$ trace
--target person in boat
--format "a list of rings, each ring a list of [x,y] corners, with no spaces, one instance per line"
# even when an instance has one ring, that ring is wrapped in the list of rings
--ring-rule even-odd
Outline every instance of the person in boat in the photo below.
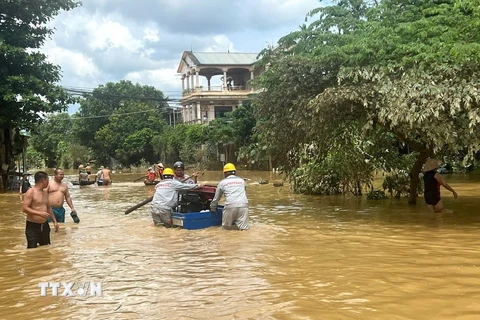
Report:
[[[440,185],[444,186],[448,190],[453,193],[454,198],[456,199],[458,195],[454,189],[446,182],[445,182],[441,176],[437,171],[441,163],[439,160],[431,159],[427,159],[423,170],[424,172],[423,176],[424,184],[424,198],[428,208],[433,212],[446,212],[450,213],[453,211],[445,209],[442,201],[440,197]]]
[[[71,216],[75,223],[79,223],[80,221],[78,217],[76,209],[75,209],[69,192],[68,185],[62,181],[64,177],[64,172],[61,168],[56,168],[54,178],[50,181],[46,190],[48,194],[49,204],[52,209],[55,216],[57,222],[65,222],[65,209],[63,206],[65,201],[66,201],[71,210]]]
[[[84,184],[88,184],[89,180],[89,175],[86,171],[86,169],[82,169],[79,175],[79,183],[80,185]]]
[[[80,164],[78,168],[78,169],[79,175],[84,168],[84,165],[82,164]]]
[[[163,178],[163,173],[165,168],[164,167],[163,163],[159,162],[158,164],[154,164],[155,172],[157,181],[158,180],[162,180]]]
[[[196,184],[197,182],[198,177],[198,173],[196,172],[192,174],[193,179],[192,180],[191,176],[185,174],[184,170],[185,168],[183,162],[179,161],[178,161],[174,163],[175,176],[174,177],[175,180],[179,180],[185,183],[190,184]]]
[[[224,175],[224,179],[220,181],[217,187],[215,195],[210,205],[211,212],[216,212],[220,198],[224,195],[225,197],[225,205],[222,216],[222,227],[227,230],[249,230],[249,211],[248,200],[246,194],[246,184],[244,179],[236,176],[236,169],[233,163],[226,163],[223,169]]]
[[[172,220],[173,208],[177,206],[178,202],[178,191],[183,190],[189,190],[202,187],[196,183],[192,184],[183,183],[175,178],[174,180],[175,174],[171,168],[165,168],[163,175],[164,179],[156,184],[153,198],[150,208],[154,226],[162,225],[166,227],[172,227]]]
[[[91,173],[91,167],[89,163],[87,163],[87,166],[85,168],[87,174],[90,175]]]
[[[156,179],[156,175],[155,172],[151,166],[149,169],[148,167],[148,170],[146,174],[146,181],[148,182],[152,182]]]

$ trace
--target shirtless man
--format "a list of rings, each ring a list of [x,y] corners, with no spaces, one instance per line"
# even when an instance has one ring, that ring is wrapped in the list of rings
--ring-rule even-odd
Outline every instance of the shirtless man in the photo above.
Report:
[[[112,183],[111,176],[111,172],[108,167],[106,167],[102,170],[103,180],[103,185],[110,185]]]
[[[22,208],[24,213],[26,213],[26,227],[25,231],[27,242],[27,248],[36,248],[38,243],[40,246],[50,244],[50,227],[47,219],[51,218],[54,223],[55,233],[60,229],[49,203],[47,190],[43,190],[48,186],[49,182],[47,173],[41,171],[34,174],[35,186],[27,191],[24,196],[23,206]]]
[[[49,203],[58,222],[65,222],[65,210],[63,206],[65,199],[71,210],[71,216],[75,223],[79,223],[80,221],[77,214],[70,196],[67,184],[63,183],[64,173],[62,169],[58,168],[55,170],[55,174],[54,179],[50,181],[47,188],[48,196]]]

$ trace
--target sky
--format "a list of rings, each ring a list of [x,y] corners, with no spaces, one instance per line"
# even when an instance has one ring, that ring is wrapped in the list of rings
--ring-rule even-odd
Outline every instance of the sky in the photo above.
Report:
[[[246,0],[240,1],[210,0],[84,0],[82,6],[67,12],[60,13],[49,25],[55,29],[51,39],[47,40],[42,49],[49,61],[59,65],[62,70],[62,79],[59,84],[69,88],[80,88],[90,90],[108,82],[116,82],[122,80],[130,80],[135,83],[154,86],[170,98],[179,98],[181,94],[181,79],[177,72],[182,53],[189,50],[200,52],[244,52],[257,53],[269,45],[275,45],[280,38],[297,29],[305,22],[306,13],[322,4],[317,0]],[[70,106],[69,113],[77,112],[78,106]]]

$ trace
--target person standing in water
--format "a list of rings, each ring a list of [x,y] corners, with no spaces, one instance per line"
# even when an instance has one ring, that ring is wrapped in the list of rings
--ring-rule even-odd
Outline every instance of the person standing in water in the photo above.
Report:
[[[423,178],[424,182],[424,198],[428,208],[433,212],[437,212],[438,213],[442,212],[449,213],[454,212],[450,210],[445,209],[442,201],[440,197],[440,185],[444,186],[448,190],[453,193],[455,200],[458,195],[454,189],[446,182],[443,179],[439,173],[436,172],[441,163],[439,160],[431,159],[427,159],[423,170],[424,172]]]
[[[220,181],[217,187],[215,195],[210,205],[211,212],[217,212],[218,203],[223,194],[225,198],[225,204],[222,216],[222,227],[227,230],[249,230],[249,207],[246,192],[246,184],[244,180],[236,175],[236,167],[231,163],[226,163],[223,170],[224,174],[224,179]]]
[[[25,233],[27,241],[27,248],[35,248],[39,245],[50,245],[50,228],[48,220],[50,218],[54,224],[55,232],[59,231],[59,226],[54,214],[49,204],[49,199],[47,191],[45,189],[49,186],[48,173],[40,171],[34,174],[35,186],[25,193],[22,210],[26,215],[26,224]]]
[[[20,194],[25,194],[31,187],[31,185],[29,181],[29,176],[30,174],[26,172],[24,172],[19,191]]]
[[[65,222],[65,209],[63,206],[65,201],[66,201],[71,210],[71,216],[75,223],[80,223],[76,210],[71,199],[67,184],[62,181],[64,177],[64,173],[62,169],[56,167],[54,179],[49,182],[47,189],[49,199],[49,203],[52,208],[55,217],[58,222]]]

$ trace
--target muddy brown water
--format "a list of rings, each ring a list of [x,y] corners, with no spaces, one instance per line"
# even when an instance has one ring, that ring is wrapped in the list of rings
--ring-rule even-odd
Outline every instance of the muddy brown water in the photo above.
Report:
[[[266,172],[240,172],[241,176],[248,178],[251,229],[246,232],[229,232],[217,227],[194,231],[152,227],[148,205],[126,216],[124,210],[153,195],[153,187],[131,182],[143,173],[116,173],[112,186],[70,186],[71,194],[81,220],[77,226],[69,216],[58,233],[51,233],[52,245],[27,251],[24,231],[25,219],[21,209],[21,197],[15,193],[0,193],[0,319],[480,319],[480,313],[480,209],[479,174],[444,175],[460,196],[456,201],[447,190],[441,190],[446,207],[454,210],[454,214],[433,214],[427,211],[420,197],[417,206],[409,206],[406,199],[391,199],[380,201],[367,201],[365,197],[341,196],[324,197],[295,195],[285,186],[280,188],[256,183],[260,179],[278,180],[277,174]],[[63,288],[59,288],[59,296],[52,296],[49,288],[45,297],[40,295],[39,282],[75,282],[79,284],[91,281],[102,284],[102,296],[84,296],[62,297]],[[221,172],[207,172],[200,178],[213,184],[221,178]],[[74,180],[74,175],[67,175],[66,180]]]

